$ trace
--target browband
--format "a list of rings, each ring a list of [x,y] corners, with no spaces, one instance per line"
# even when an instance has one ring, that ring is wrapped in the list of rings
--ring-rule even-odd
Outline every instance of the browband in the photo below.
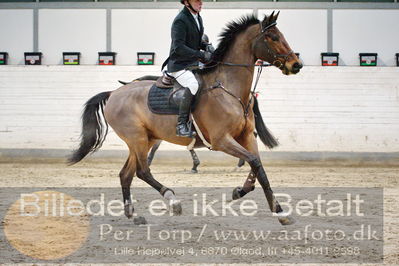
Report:
[[[270,28],[277,25],[277,22],[274,22],[272,23],[261,30],[262,34],[263,33]],[[262,29],[262,24],[261,27]]]

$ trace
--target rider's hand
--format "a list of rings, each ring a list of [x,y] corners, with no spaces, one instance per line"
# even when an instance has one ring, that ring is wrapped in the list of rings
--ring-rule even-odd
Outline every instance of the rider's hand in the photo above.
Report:
[[[206,47],[206,51],[211,52],[209,53],[214,53],[215,51],[215,49],[212,44],[208,44]]]
[[[212,57],[212,53],[211,53],[208,51],[201,51],[201,55],[200,60],[202,63],[206,63],[210,62]]]

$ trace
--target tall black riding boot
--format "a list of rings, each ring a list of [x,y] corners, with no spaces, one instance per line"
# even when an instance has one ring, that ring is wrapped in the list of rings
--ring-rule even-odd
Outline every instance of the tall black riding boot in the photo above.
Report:
[[[189,119],[190,109],[191,103],[193,96],[188,88],[183,88],[184,92],[179,105],[179,112],[177,125],[176,130],[176,134],[177,136],[186,137],[193,137],[195,132],[191,132],[191,131],[187,124]]]

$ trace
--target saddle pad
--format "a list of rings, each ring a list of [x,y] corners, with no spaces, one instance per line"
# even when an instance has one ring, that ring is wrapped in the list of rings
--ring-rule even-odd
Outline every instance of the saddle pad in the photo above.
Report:
[[[150,110],[154,113],[158,114],[173,115],[177,115],[179,111],[179,109],[177,105],[172,102],[170,104],[169,100],[169,96],[173,89],[174,88],[165,89],[167,88],[160,88],[158,87],[154,84],[150,89],[148,96],[148,106]]]

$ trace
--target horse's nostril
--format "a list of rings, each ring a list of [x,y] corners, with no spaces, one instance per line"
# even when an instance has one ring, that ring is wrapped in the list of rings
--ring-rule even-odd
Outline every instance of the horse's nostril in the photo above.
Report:
[[[297,62],[293,64],[293,69],[295,70],[299,70],[303,67],[302,64],[301,64]]]

